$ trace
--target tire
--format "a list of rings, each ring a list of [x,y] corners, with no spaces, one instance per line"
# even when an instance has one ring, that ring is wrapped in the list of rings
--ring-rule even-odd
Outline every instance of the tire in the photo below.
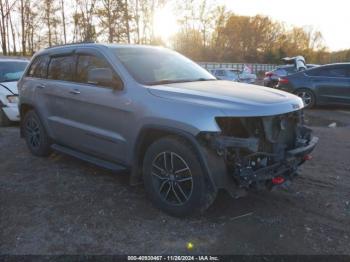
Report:
[[[44,126],[41,121],[39,117],[35,111],[32,110],[25,114],[22,125],[24,137],[27,145],[32,154],[38,156],[44,157],[49,155],[51,151],[51,143]]]
[[[5,113],[1,108],[0,111],[0,127],[3,127],[8,126],[12,123],[11,122],[8,118]]]
[[[305,107],[309,109],[314,107],[316,104],[316,98],[314,94],[311,90],[303,88],[295,91],[295,95],[299,96],[303,100]]]
[[[155,206],[167,213],[171,215],[180,217],[189,216],[202,212],[208,208],[213,202],[217,194],[210,190],[206,182],[203,171],[198,158],[193,149],[186,140],[179,138],[170,136],[161,138],[153,143],[146,151],[143,163],[143,176],[145,188]]]

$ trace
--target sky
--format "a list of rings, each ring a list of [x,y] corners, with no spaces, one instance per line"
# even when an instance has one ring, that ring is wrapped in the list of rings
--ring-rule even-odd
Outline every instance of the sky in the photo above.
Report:
[[[288,25],[303,26],[311,26],[322,33],[326,44],[331,51],[335,51],[350,48],[350,0],[317,0],[235,0],[218,0],[219,3],[226,5],[228,10],[230,10],[239,15],[247,15],[252,16],[258,14],[270,16],[274,20],[284,22]]]

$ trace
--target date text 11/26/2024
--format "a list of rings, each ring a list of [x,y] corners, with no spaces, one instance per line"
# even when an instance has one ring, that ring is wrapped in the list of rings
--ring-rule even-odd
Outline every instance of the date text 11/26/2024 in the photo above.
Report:
[[[127,257],[128,261],[218,261],[220,260],[219,257],[215,256],[199,255],[195,256],[129,256]]]

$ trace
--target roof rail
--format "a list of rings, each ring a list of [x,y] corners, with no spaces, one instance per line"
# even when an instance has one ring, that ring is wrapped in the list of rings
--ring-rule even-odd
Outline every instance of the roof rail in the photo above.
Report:
[[[87,44],[96,43],[96,41],[83,41],[81,42],[76,42],[63,44],[51,46],[52,47],[47,47],[44,49],[49,49],[57,47],[67,46],[76,45],[83,44]]]

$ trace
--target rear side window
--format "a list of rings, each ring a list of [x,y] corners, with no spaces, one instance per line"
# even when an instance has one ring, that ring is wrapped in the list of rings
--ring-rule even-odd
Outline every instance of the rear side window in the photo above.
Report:
[[[75,70],[75,61],[74,56],[68,55],[70,56],[64,56],[52,57],[49,64],[48,73],[48,78],[51,79],[55,80],[72,81]]]
[[[43,56],[40,56],[35,58],[28,71],[27,76],[31,77],[42,78],[46,78],[47,76],[47,71],[48,61],[49,59],[47,55]]]
[[[311,76],[331,77],[348,77],[347,67],[326,67],[324,68],[319,68],[311,70],[310,70],[306,73]]]
[[[77,68],[77,77],[76,81],[82,83],[88,83],[88,78],[87,80],[88,75],[88,71],[92,69],[103,68],[110,68],[109,64],[104,59],[91,55],[79,55],[78,59]]]

